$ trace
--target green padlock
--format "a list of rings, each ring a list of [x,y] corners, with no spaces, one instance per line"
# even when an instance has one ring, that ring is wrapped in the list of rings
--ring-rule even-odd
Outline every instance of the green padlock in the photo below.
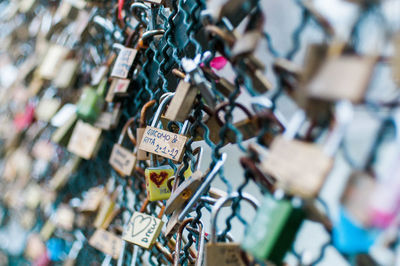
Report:
[[[96,121],[102,110],[104,102],[104,95],[107,83],[107,79],[103,79],[98,86],[96,91],[93,87],[85,87],[77,104],[77,114],[79,118],[87,122],[92,122]]]
[[[266,260],[280,266],[286,253],[291,247],[304,218],[305,214],[302,208],[302,202],[299,198],[285,199],[283,191],[279,190],[272,196],[267,194],[264,199],[261,206],[258,210],[252,225],[248,229],[248,231],[241,245],[243,250],[245,250],[257,259],[262,261]]]

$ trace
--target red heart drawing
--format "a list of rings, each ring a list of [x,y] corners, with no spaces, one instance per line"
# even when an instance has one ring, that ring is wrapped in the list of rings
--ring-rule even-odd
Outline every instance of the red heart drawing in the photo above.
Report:
[[[161,171],[160,174],[158,174],[154,172],[150,174],[150,180],[158,187],[160,187],[163,183],[168,177],[168,173],[164,171]]]

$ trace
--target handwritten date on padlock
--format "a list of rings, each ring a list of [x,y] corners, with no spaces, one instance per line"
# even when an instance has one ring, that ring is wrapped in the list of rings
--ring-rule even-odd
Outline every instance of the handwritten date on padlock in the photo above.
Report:
[[[147,249],[149,249],[155,241],[160,234],[163,223],[160,219],[143,213],[138,212],[134,212],[128,224],[125,228],[122,236],[123,240],[133,243]]]
[[[147,126],[140,144],[139,149],[145,151],[176,161],[179,161],[183,153],[185,144],[187,140],[187,137],[164,130],[156,128],[149,126]]]

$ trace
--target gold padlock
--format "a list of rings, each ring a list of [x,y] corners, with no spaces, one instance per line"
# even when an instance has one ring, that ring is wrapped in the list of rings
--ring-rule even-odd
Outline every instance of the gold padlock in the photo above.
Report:
[[[136,157],[133,152],[130,151],[122,146],[125,136],[128,130],[130,130],[130,126],[135,122],[135,118],[130,118],[126,123],[123,128],[119,138],[117,144],[114,144],[110,158],[109,162],[114,169],[123,177],[132,175],[134,171],[136,163]],[[132,140],[137,142],[134,139]],[[137,143],[132,143],[135,144]]]
[[[161,219],[163,214],[164,206],[162,206],[159,214],[157,218],[150,215],[144,213],[149,202],[147,198],[141,208],[139,212],[135,211],[132,216],[128,224],[124,229],[122,239],[129,242],[142,247],[146,249],[150,249],[156,241],[157,238],[161,232],[162,227],[164,223]]]
[[[100,145],[101,129],[96,128],[89,124],[79,120],[76,125],[73,132],[68,144],[68,150],[78,156],[88,160],[93,157]]]
[[[205,266],[226,266],[233,265],[242,266],[246,265],[246,264],[241,255],[242,251],[239,243],[235,242],[225,243],[227,242],[217,242],[217,217],[221,209],[226,203],[226,202],[231,201],[239,196],[238,193],[234,193],[225,197],[220,198],[215,204],[212,209],[211,218],[211,241],[207,243],[205,253],[206,261]],[[258,201],[250,195],[242,194],[243,199],[250,203],[256,210],[259,205]]]

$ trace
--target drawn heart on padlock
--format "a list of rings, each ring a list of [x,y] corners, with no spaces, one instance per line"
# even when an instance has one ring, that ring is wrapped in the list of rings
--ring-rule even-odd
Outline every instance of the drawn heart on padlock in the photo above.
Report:
[[[141,215],[137,215],[133,220],[131,223],[133,228],[132,229],[132,237],[134,237],[140,234],[141,233],[150,225],[151,221],[151,217],[145,217]]]
[[[160,187],[163,183],[168,177],[168,173],[164,171],[163,171],[158,174],[156,173],[151,173],[150,176],[151,181],[158,187]]]

